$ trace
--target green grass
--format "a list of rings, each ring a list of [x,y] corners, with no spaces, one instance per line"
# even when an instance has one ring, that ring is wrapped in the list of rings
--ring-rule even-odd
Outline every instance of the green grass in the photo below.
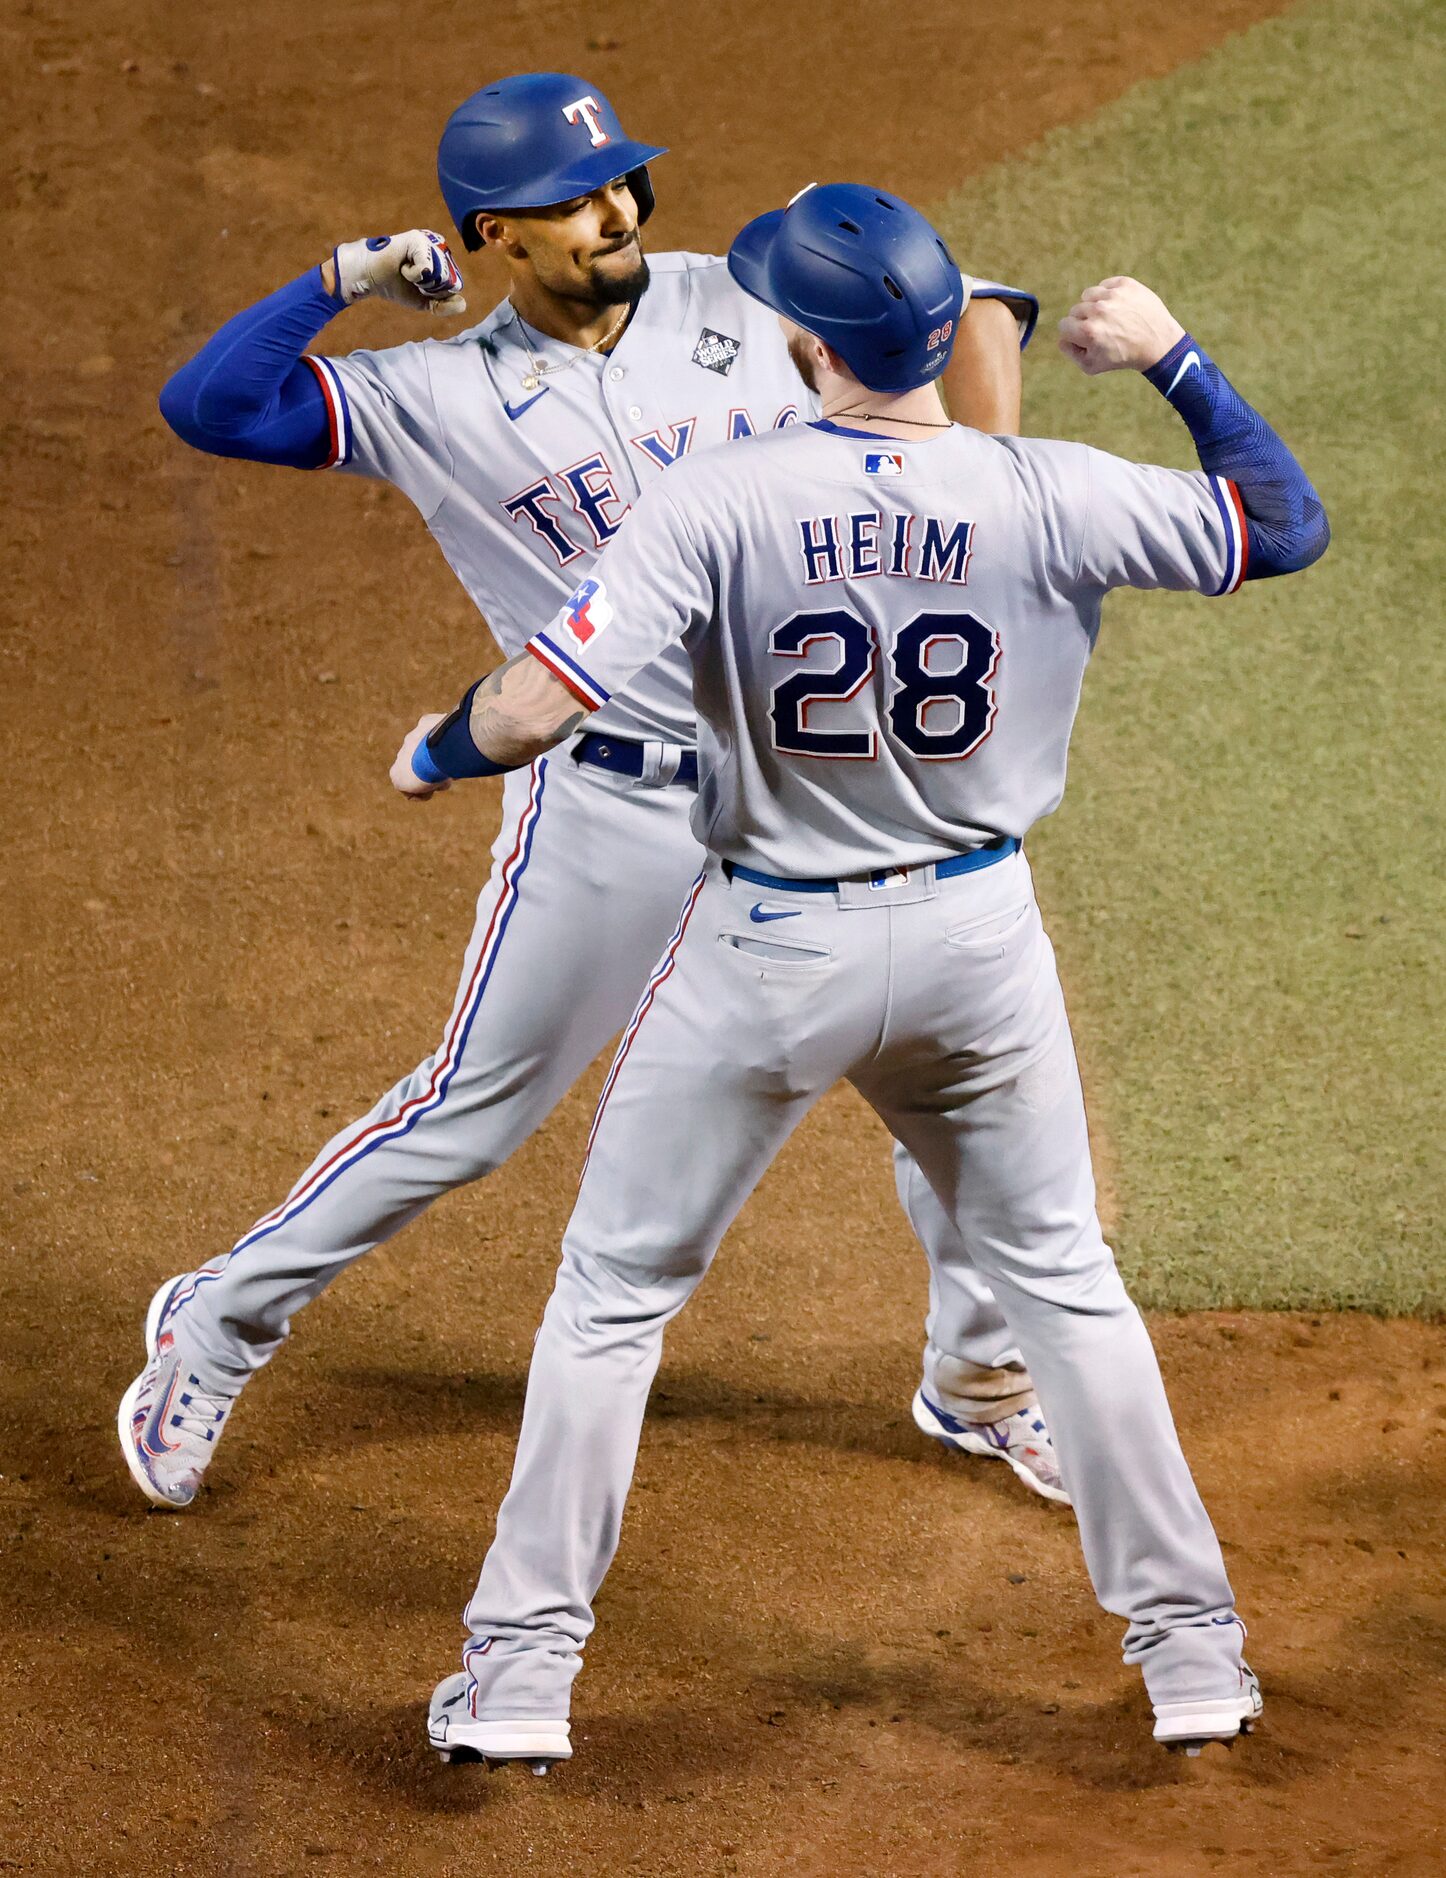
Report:
[[[1442,1195],[1445,682],[1441,609],[1443,185],[1438,112],[1446,87],[1442,8],[1411,0],[1362,7],[1336,0],[1261,25],[1171,79],[1144,87],[950,197],[939,217],[964,265],[1036,286],[1046,312],[1026,376],[1026,429],[1089,440],[1143,460],[1192,463],[1190,441],[1165,404],[1133,375],[1088,382],[1055,353],[1053,324],[1082,286],[1109,273],[1132,273],[1153,285],[1296,449],[1325,499],[1335,538],[1326,559],[1302,578],[1250,585],[1233,601],[1128,594],[1111,602],[1077,729],[1069,795],[1030,845],[1068,983],[1096,1121],[1110,1139],[1118,1197],[1117,1251],[1140,1300],[1157,1306],[1356,1307],[1403,1314],[1446,1310],[1446,1274],[1435,1216]]]

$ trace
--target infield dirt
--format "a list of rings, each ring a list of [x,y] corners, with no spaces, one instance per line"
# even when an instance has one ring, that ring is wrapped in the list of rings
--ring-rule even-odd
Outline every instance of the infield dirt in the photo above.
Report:
[[[140,1362],[140,1315],[156,1281],[219,1250],[284,1192],[318,1143],[426,1052],[446,1011],[497,808],[489,788],[408,813],[384,780],[397,732],[480,663],[475,617],[405,501],[389,490],[202,461],[168,437],[154,407],[161,380],[222,319],[348,236],[437,218],[429,152],[445,109],[488,75],[554,62],[593,75],[644,133],[669,143],[653,245],[712,247],[811,177],[861,172],[927,203],[982,166],[1276,9],[1228,0],[1143,15],[1112,0],[1043,0],[1023,17],[936,8],[914,44],[879,49],[877,7],[841,4],[805,21],[749,0],[707,9],[433,6],[414,16],[367,4],[126,9],[109,0],[74,14],[28,3],[0,24],[11,192],[5,420],[3,718],[12,788],[3,912],[6,1360],[0,1385],[5,1561],[0,1869],[58,1873],[939,1874],[1436,1873],[1442,1864],[1441,1719],[1446,1657],[1446,1350],[1439,1327],[1353,1318],[1213,1316],[1154,1320],[1183,1436],[1222,1535],[1269,1698],[1255,1741],[1188,1764],[1152,1748],[1144,1700],[1087,1588],[1069,1515],[1026,1498],[1003,1471],[933,1451],[908,1421],[923,1304],[923,1269],[893,1202],[882,1132],[851,1097],[828,1101],[772,1172],[668,1346],[626,1532],[574,1707],[578,1759],[543,1782],[437,1766],[421,1742],[425,1696],[460,1644],[459,1617],[507,1477],[532,1333],[549,1285],[597,1074],[496,1179],[442,1206],[315,1306],[237,1412],[203,1503],[180,1520],[144,1514],[113,1442],[114,1403]],[[349,314],[338,348],[416,336],[401,314]],[[496,284],[468,270],[479,311]]]

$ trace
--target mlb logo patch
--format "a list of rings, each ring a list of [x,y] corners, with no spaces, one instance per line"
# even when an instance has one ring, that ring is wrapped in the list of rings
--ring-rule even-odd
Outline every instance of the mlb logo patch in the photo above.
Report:
[[[569,600],[564,619],[565,626],[577,645],[583,648],[609,624],[614,616],[602,582],[590,578],[582,582]]]
[[[729,372],[741,349],[741,341],[704,327],[691,358],[694,363],[725,377]]]
[[[880,476],[901,475],[904,471],[904,459],[902,453],[894,452],[872,451],[865,454],[865,474]]]

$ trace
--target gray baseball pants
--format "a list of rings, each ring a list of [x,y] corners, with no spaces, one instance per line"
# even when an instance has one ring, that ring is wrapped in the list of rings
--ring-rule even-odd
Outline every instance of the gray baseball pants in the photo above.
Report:
[[[849,1078],[910,1152],[956,1232],[934,1272],[938,1305],[956,1310],[964,1249],[999,1297],[1037,1387],[1075,1504],[1086,1562],[1101,1605],[1126,1620],[1125,1658],[1140,1664],[1154,1702],[1209,1699],[1237,1688],[1242,1635],[1217,1540],[1181,1452],[1151,1342],[1099,1230],[1079,1074],[1054,961],[1023,854],[941,883],[926,869],[883,891],[847,884],[836,894],[794,894],[731,881],[716,861],[699,878],[621,1044],[604,1091],[557,1281],[535,1346],[514,1473],[466,1620],[480,1717],[565,1717],[599,1588],[614,1554],[664,1329],[701,1280],[726,1229],[794,1127],[833,1083]],[[786,917],[757,923],[752,907]]]
[[[480,896],[454,1004],[440,1046],[362,1117],[329,1140],[285,1199],[225,1253],[203,1264],[176,1302],[190,1357],[204,1383],[231,1390],[264,1364],[287,1337],[290,1318],[359,1258],[397,1233],[438,1197],[497,1169],[529,1137],[628,1020],[650,969],[676,923],[678,905],[704,858],[689,825],[694,794],[680,785],[655,787],[579,766],[563,748],[507,778],[491,874]],[[963,1420],[991,1421],[1033,1400],[1033,1389],[988,1283],[951,1249],[949,1309],[931,1312],[925,1379],[935,1399]],[[928,1188],[902,1159],[899,1192],[936,1271],[954,1235]]]

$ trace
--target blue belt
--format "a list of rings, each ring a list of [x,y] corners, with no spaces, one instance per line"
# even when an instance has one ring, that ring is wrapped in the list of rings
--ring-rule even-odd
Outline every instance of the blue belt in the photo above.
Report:
[[[1018,837],[1001,837],[978,848],[933,864],[935,879],[945,879],[985,868],[1017,852],[1022,844]],[[726,861],[722,864],[726,877],[777,891],[804,893],[830,893],[839,891],[840,881],[828,879],[799,880],[776,877]],[[858,878],[875,887],[886,887],[894,874],[909,875],[914,869],[889,869]]]
[[[572,750],[573,760],[578,763],[637,779],[644,777],[645,763],[645,749],[641,742],[588,732],[578,739]],[[677,770],[668,787],[674,784],[696,789],[698,785],[698,768],[696,752],[684,749]]]

